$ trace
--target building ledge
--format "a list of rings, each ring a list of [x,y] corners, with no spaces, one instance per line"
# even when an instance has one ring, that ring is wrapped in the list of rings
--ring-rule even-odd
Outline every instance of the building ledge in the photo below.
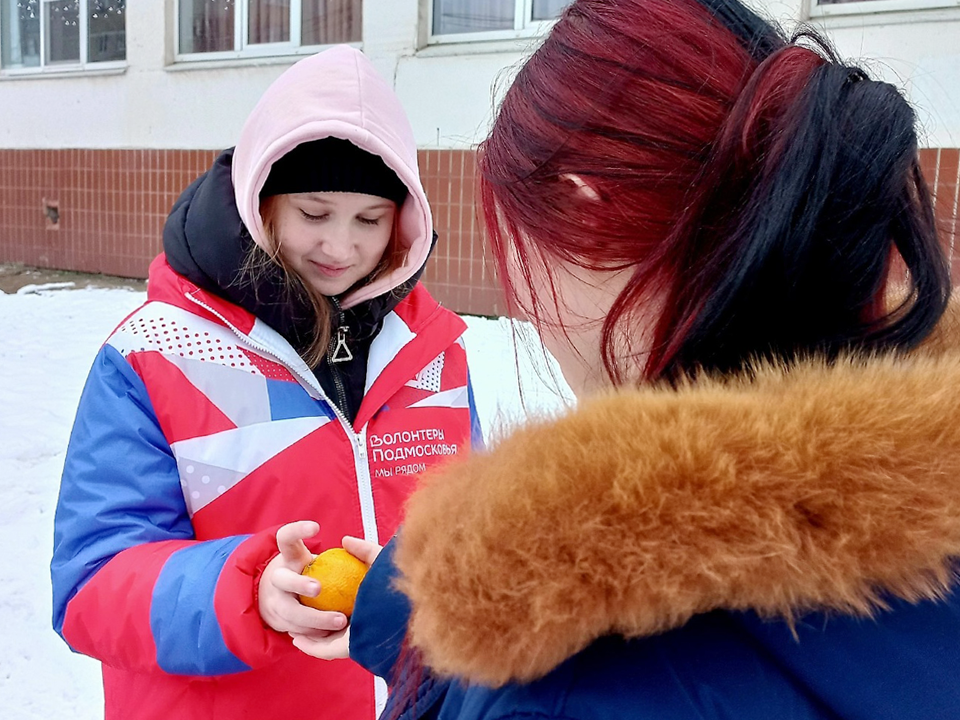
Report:
[[[77,66],[65,67],[51,67],[40,69],[22,69],[0,70],[0,81],[13,80],[38,80],[43,79],[108,76],[125,74],[129,66],[125,63],[105,63],[101,65],[81,67]]]

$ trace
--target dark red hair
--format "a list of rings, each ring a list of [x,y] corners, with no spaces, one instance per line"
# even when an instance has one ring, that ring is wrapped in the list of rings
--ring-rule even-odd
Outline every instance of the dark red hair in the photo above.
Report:
[[[487,232],[510,305],[541,324],[549,303],[560,305],[550,272],[561,262],[588,269],[630,268],[631,279],[608,313],[602,333],[604,364],[614,383],[624,381],[624,364],[638,364],[645,378],[673,377],[699,369],[731,371],[757,355],[787,358],[810,352],[833,354],[851,348],[910,347],[928,333],[944,310],[950,281],[936,235],[929,195],[918,170],[914,113],[893,86],[868,80],[860,70],[840,64],[816,37],[819,52],[795,44],[736,0],[579,0],[570,6],[506,93],[493,128],[479,152],[480,193]],[[883,300],[892,253],[900,253],[910,272],[913,291],[907,304],[888,315]],[[651,338],[639,339],[630,316],[652,306],[660,308]],[[533,274],[541,269],[548,273],[548,291],[537,294]],[[595,192],[578,191],[569,174],[576,175]]]

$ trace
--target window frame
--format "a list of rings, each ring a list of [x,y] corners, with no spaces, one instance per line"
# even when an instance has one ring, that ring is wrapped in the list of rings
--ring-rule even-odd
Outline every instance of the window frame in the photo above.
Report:
[[[513,0],[515,8],[514,17],[514,28],[506,30],[488,30],[464,33],[433,34],[435,0],[424,0],[426,7],[426,45],[432,45],[511,40],[530,38],[544,34],[555,23],[557,19],[543,20],[526,20],[532,17],[534,0]]]
[[[302,33],[302,0],[290,0],[290,41],[284,42],[250,44],[246,42],[250,0],[235,0],[234,35],[234,50],[225,51],[182,53],[180,49],[181,38],[180,34],[181,0],[174,0],[173,26],[174,56],[174,63],[193,63],[281,57],[291,57],[311,55],[323,49],[339,43],[304,45],[293,42],[293,38],[300,38]],[[362,46],[363,21],[361,15],[361,39],[344,43],[358,48]]]
[[[0,59],[0,77],[37,76],[73,74],[99,74],[125,70],[128,65],[128,60],[88,61],[89,36],[88,0],[79,0],[79,59],[75,62],[70,61],[64,62],[48,63],[47,58],[46,5],[58,0],[39,0],[40,26],[40,43],[39,47],[40,65],[28,67],[3,67]],[[126,46],[126,15],[127,9],[124,5],[124,33]],[[3,42],[4,34],[2,24],[0,24],[0,43]]]
[[[809,0],[809,17],[815,18],[900,12],[906,12],[931,9],[960,9],[960,0],[862,0],[855,2],[836,4],[823,4],[818,0]]]

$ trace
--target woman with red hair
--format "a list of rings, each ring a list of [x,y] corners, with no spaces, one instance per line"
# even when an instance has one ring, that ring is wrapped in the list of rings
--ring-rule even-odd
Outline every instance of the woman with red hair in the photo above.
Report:
[[[349,640],[351,657],[394,683],[389,716],[469,720],[534,719],[960,718],[960,597],[955,588],[960,535],[960,328],[948,307],[949,275],[919,164],[915,114],[898,90],[839,60],[810,33],[789,39],[736,0],[576,0],[509,88],[479,159],[483,210],[495,258],[513,306],[534,322],[580,400],[575,411],[522,428],[487,452],[431,472],[409,502],[403,528],[362,584]],[[343,651],[343,637],[312,648],[321,657]]]

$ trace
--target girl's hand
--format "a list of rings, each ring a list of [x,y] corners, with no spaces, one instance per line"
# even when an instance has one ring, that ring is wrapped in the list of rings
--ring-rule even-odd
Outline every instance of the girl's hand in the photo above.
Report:
[[[339,631],[322,635],[310,634],[290,633],[293,638],[293,644],[303,652],[317,658],[329,660],[345,658],[349,657],[349,634],[350,630],[349,625]],[[354,537],[347,536],[342,539],[343,548],[369,566],[373,564],[383,547],[374,543]]]
[[[346,629],[348,619],[342,613],[322,611],[302,605],[297,595],[316,596],[320,591],[320,583],[300,574],[305,566],[313,560],[314,556],[306,547],[303,540],[315,536],[319,531],[318,523],[311,521],[299,521],[282,526],[277,533],[278,555],[269,562],[261,575],[258,594],[260,615],[266,625],[279,632],[286,632],[295,637],[320,638]]]

